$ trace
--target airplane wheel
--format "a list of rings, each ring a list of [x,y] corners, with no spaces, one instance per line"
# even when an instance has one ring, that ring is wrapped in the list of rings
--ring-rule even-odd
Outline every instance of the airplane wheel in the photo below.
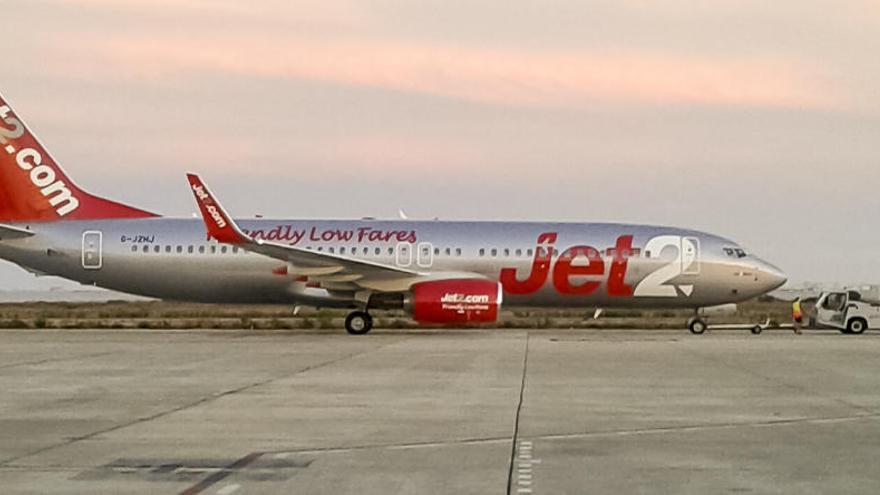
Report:
[[[751,328],[751,333],[754,335],[759,335],[762,333],[763,329],[761,326],[757,325]]]
[[[707,330],[707,326],[706,322],[699,318],[695,318],[690,322],[688,326],[692,334],[698,335],[702,335]]]
[[[348,333],[354,335],[363,335],[368,333],[372,329],[373,323],[372,317],[367,312],[355,311],[348,315],[345,321],[345,328]]]
[[[866,321],[860,318],[856,318],[849,321],[847,328],[848,332],[854,334],[860,334],[864,333],[868,326]]]

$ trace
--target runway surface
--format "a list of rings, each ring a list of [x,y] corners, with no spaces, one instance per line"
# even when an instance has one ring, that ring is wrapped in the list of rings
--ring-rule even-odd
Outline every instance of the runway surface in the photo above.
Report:
[[[0,331],[0,485],[4,494],[104,493],[171,494],[356,493],[360,494],[621,493],[880,493],[880,333],[852,336],[823,331],[799,336],[788,333],[715,332],[697,338],[684,332],[538,330],[382,332],[363,337],[329,333],[286,333],[155,331],[31,331]]]

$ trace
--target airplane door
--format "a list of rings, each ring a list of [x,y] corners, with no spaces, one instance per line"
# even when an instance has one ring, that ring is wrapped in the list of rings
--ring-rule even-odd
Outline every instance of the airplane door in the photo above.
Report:
[[[411,265],[413,260],[412,249],[412,245],[408,243],[402,243],[397,244],[396,255],[396,261],[397,265],[403,267],[407,267]]]
[[[427,268],[431,267],[433,263],[433,244],[426,242],[418,244],[417,262],[420,267]]]
[[[85,231],[82,237],[82,268],[89,270],[98,270],[102,268],[103,262],[102,250],[103,238],[102,232],[98,231]]]
[[[698,275],[701,269],[700,256],[700,239],[693,237],[682,237],[681,242],[681,252],[682,274],[689,275]]]

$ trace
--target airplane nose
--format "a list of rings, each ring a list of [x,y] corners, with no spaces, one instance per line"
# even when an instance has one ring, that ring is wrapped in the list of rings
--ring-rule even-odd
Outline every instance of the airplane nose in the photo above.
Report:
[[[758,260],[758,269],[761,284],[765,293],[770,292],[784,285],[787,281],[787,275],[779,268],[769,263],[762,260]]]

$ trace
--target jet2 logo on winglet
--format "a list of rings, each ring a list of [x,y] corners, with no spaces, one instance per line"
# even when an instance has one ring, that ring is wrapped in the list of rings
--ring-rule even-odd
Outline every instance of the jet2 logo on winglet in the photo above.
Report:
[[[195,194],[209,214],[219,229],[227,227],[227,223],[220,211],[214,204],[213,198],[206,192],[203,186],[199,185],[193,185],[192,188]]]
[[[15,162],[22,171],[28,172],[31,183],[38,188],[43,197],[47,197],[50,204],[61,217],[68,215],[79,207],[79,201],[63,181],[57,179],[58,173],[53,163],[43,163],[43,157],[40,152],[32,148],[16,149],[14,141],[25,135],[25,128],[20,120],[10,115],[11,108],[3,104],[0,108],[0,145],[7,154],[15,156]],[[2,123],[12,127],[7,129]]]

